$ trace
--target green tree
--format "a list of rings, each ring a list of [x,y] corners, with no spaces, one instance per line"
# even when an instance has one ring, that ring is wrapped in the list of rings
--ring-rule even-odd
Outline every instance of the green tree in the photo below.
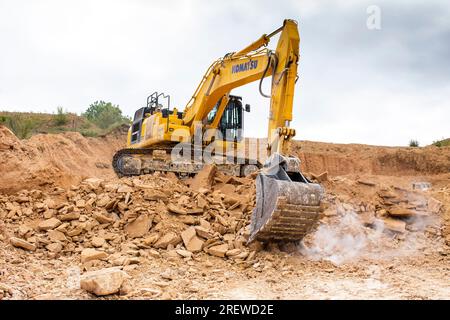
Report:
[[[419,142],[416,140],[410,140],[409,145],[411,147],[419,147]]]
[[[120,109],[118,105],[114,105],[110,102],[101,101],[97,101],[92,104],[89,107],[83,115],[85,117],[90,121],[96,124],[99,128],[105,129],[109,127],[114,124],[119,123],[128,122],[128,119],[122,115],[122,111]]]
[[[431,143],[435,146],[440,147],[450,146],[450,138],[444,139],[443,137],[441,140],[433,141],[433,143]]]

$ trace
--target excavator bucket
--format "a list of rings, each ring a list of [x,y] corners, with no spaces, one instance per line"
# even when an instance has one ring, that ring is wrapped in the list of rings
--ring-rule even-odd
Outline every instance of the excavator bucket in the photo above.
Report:
[[[266,242],[269,241],[284,241],[289,242],[302,240],[305,235],[313,228],[318,220],[321,209],[321,202],[324,192],[322,186],[311,182],[303,176],[299,170],[299,159],[292,157],[285,157],[277,154],[269,160],[269,162],[257,177],[256,184],[256,206],[253,212],[251,221],[249,243],[255,240]]]

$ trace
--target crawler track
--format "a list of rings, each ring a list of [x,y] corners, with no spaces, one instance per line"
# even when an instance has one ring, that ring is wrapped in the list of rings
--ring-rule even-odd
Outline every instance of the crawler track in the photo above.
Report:
[[[171,153],[174,148],[171,146],[163,147],[162,146],[151,148],[128,148],[119,150],[114,156],[112,161],[112,165],[115,172],[119,177],[126,176],[133,176],[150,173],[157,171],[168,172],[173,172],[179,175],[194,175],[200,171],[205,164],[198,156],[203,154],[203,150],[191,148],[191,153],[192,157],[186,161],[173,161],[171,157]],[[212,154],[212,160],[216,165],[218,170],[227,174],[237,176],[244,176],[260,168],[261,164],[258,162],[251,162],[249,159],[223,155],[224,154]],[[164,153],[166,156],[154,156],[155,151]]]

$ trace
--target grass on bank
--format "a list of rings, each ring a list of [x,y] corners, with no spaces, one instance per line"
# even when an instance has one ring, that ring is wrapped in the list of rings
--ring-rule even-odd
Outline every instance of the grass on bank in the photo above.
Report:
[[[130,124],[130,119],[123,116],[119,107],[102,101],[98,101],[90,105],[87,111],[92,111],[89,113],[85,113],[80,116],[76,114],[65,111],[62,107],[57,107],[56,114],[40,113],[30,113],[0,111],[0,123],[7,127],[20,139],[29,139],[33,134],[46,133],[79,132],[84,136],[89,137],[97,137],[108,133],[120,126]]]

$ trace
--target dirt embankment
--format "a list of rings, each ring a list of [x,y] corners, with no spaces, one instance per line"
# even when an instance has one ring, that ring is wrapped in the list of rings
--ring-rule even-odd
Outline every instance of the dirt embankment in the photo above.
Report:
[[[291,151],[302,159],[303,170],[307,172],[319,173],[325,171],[334,176],[338,175],[357,174],[386,175],[399,176],[448,173],[450,172],[450,147],[440,147],[430,146],[421,148],[373,146],[357,144],[339,144],[305,141],[294,141]]]
[[[0,181],[0,192],[12,193],[21,189],[45,188],[55,186],[66,187],[83,179],[90,176],[104,177],[114,175],[111,166],[111,160],[115,151],[123,147],[125,139],[124,131],[118,130],[104,137],[92,138],[87,138],[76,132],[70,132],[59,134],[38,134],[27,140],[20,140],[7,128],[0,125],[0,171],[2,175]]]
[[[70,132],[59,134],[38,134],[27,140],[20,140],[8,129],[0,124],[0,171],[2,175],[0,182],[0,192],[12,193],[22,189],[45,188],[51,188],[55,186],[67,187],[88,177],[108,178],[115,176],[111,167],[111,160],[114,153],[125,145],[126,133],[123,128],[103,137],[93,138],[87,138],[76,132]],[[316,174],[327,171],[330,176],[358,174],[399,176],[432,175],[450,172],[450,147],[431,147],[417,148],[372,146],[355,144],[338,144],[304,141],[294,141],[291,151],[302,160],[302,171]]]

